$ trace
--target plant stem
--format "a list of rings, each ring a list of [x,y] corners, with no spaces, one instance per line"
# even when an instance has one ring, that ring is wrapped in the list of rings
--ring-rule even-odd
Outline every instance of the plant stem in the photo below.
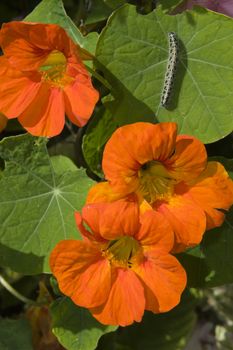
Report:
[[[76,135],[76,134],[73,129],[72,126],[72,125],[68,119],[67,121],[66,119],[65,124],[67,128],[71,134],[72,137],[75,141]]]
[[[111,91],[112,89],[111,85],[99,74],[91,68],[89,66],[85,65],[86,69],[99,81],[108,89]]]
[[[37,302],[26,297],[21,294],[10,285],[1,274],[0,277],[0,284],[10,293],[18,299],[26,304],[32,305],[39,306],[43,305],[43,303]]]

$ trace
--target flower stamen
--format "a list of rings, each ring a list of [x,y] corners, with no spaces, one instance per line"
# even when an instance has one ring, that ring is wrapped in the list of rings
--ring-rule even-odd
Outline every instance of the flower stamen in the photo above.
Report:
[[[103,256],[107,258],[110,262],[112,264],[118,267],[131,268],[133,265],[135,259],[134,259],[139,252],[141,247],[137,240],[130,236],[124,236],[120,238],[115,240],[110,241],[106,248],[102,250],[102,252]]]
[[[48,56],[47,58],[40,67],[39,70],[42,76],[42,81],[47,82],[53,87],[55,87],[64,88],[65,86],[73,81],[72,77],[67,75],[66,72],[67,60],[65,56],[64,56],[62,52],[55,50],[53,50]]]
[[[151,161],[142,165],[138,172],[139,182],[140,183],[139,187],[139,191],[147,201],[151,204],[156,200],[161,199],[166,199],[173,195],[173,188],[176,182],[176,180],[172,177],[164,166],[158,161]]]

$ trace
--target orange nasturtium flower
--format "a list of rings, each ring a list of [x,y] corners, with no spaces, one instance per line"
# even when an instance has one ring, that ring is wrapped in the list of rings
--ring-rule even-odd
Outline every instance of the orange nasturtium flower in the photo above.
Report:
[[[0,45],[3,51],[4,55],[0,57],[0,111],[9,119],[18,117],[19,121],[22,125],[29,133],[39,136],[54,136],[60,133],[64,127],[65,117],[65,113],[72,122],[78,126],[82,126],[86,124],[92,113],[99,96],[98,92],[93,88],[90,77],[82,61],[85,55],[81,48],[73,43],[66,33],[64,29],[54,24],[46,24],[19,22],[11,22],[3,25],[0,34]]]
[[[76,212],[76,221],[84,240],[65,240],[58,243],[52,252],[50,258],[51,269],[58,281],[60,290],[72,299],[75,304],[88,308],[94,317],[102,323],[106,324],[126,326],[135,321],[139,322],[142,318],[145,309],[156,313],[165,312],[173,308],[179,303],[181,294],[186,286],[186,272],[176,258],[169,253],[173,246],[173,236],[171,228],[162,215],[153,211],[149,211],[140,216],[137,201],[129,199],[127,201],[121,200],[106,204],[96,203],[85,206],[82,211],[82,215]]]
[[[87,199],[87,203],[112,201],[132,193],[136,193],[141,204],[141,210],[153,209],[161,213],[169,222],[175,234],[175,242],[174,251],[181,251],[186,248],[200,243],[205,230],[222,225],[224,218],[224,213],[221,209],[227,210],[233,203],[233,183],[223,166],[219,163],[214,161],[208,162],[205,147],[200,141],[193,137],[185,135],[177,135],[177,125],[171,122],[155,124],[139,122],[121,127],[115,131],[106,145],[103,156],[103,171],[108,182],[96,184],[90,191]]]

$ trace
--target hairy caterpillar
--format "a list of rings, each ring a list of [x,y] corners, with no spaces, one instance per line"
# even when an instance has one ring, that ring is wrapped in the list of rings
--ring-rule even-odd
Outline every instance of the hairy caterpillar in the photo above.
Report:
[[[162,93],[161,101],[161,105],[165,107],[168,105],[174,81],[178,60],[178,40],[176,35],[173,31],[168,33],[169,45],[169,50],[168,63],[166,71],[164,85]]]

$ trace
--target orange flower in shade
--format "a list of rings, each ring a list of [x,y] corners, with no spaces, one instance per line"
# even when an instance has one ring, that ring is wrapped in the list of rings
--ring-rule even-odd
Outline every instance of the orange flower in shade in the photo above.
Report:
[[[7,119],[1,112],[0,114],[0,132],[4,130],[7,124]]]
[[[186,284],[186,275],[185,271],[176,258],[168,253],[173,245],[173,235],[170,226],[160,213],[152,211],[145,213],[139,218],[139,209],[136,201],[129,198],[129,201],[120,200],[110,203],[102,204],[98,203],[85,206],[82,211],[82,216],[77,212],[76,217],[77,225],[84,239],[83,241],[75,240],[65,240],[58,243],[52,252],[50,258],[51,269],[58,281],[60,290],[78,305],[88,308],[94,317],[102,323],[106,324],[126,326],[136,321],[141,321],[145,309],[157,313],[169,311],[179,303],[181,294]]]
[[[6,115],[9,119],[18,117],[18,120],[27,131],[34,135],[41,136],[54,136],[60,133],[64,127],[65,117],[65,113],[72,122],[78,126],[82,126],[86,124],[92,113],[99,96],[98,92],[93,88],[90,77],[85,67],[82,62],[82,58],[85,58],[85,53],[79,46],[75,45],[67,35],[64,29],[54,24],[24,23],[26,22],[11,22],[3,25],[0,34],[0,42],[4,55],[0,57],[0,111]]]
[[[43,281],[39,281],[39,295],[37,299],[38,304],[41,303],[41,306],[35,306],[33,305],[26,309],[25,315],[29,322],[31,327],[33,350],[65,350],[65,348],[60,345],[56,337],[52,332],[52,321],[51,314],[49,306],[53,300],[48,291]]]
[[[233,183],[223,166],[217,162],[207,162],[207,155],[204,145],[194,137],[183,135],[177,136],[177,127],[175,123],[165,123],[153,124],[141,122],[121,127],[115,131],[106,145],[103,156],[103,171],[109,183],[99,183],[90,190],[87,202],[100,202],[113,201],[132,193],[136,193],[141,204],[141,210],[154,209],[163,215],[169,222],[175,234],[175,242],[174,251],[181,251],[186,248],[200,243],[205,230],[221,225],[224,220],[224,213],[221,209],[227,210],[233,203]]]

